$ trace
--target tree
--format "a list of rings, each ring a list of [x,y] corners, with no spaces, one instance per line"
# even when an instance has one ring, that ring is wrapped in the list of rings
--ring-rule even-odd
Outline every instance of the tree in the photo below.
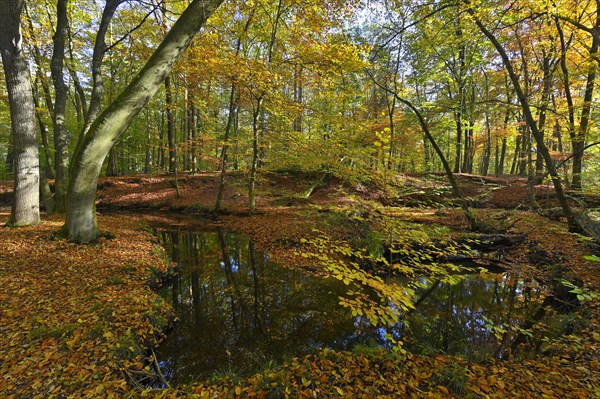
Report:
[[[467,11],[481,32],[492,44],[500,56],[511,81],[521,107],[527,126],[530,130],[536,142],[538,150],[546,163],[546,167],[551,177],[555,190],[557,198],[566,217],[570,230],[578,230],[577,222],[566,198],[560,176],[558,175],[556,167],[545,144],[543,136],[533,115],[530,102],[524,91],[520,80],[515,70],[506,50],[494,32],[487,28],[481,19],[469,0],[462,0],[467,7]]]
[[[193,0],[167,34],[159,46],[134,79],[121,93],[93,122],[82,138],[73,156],[67,199],[67,211],[65,225],[66,232],[69,239],[81,243],[90,242],[99,236],[95,210],[95,201],[97,181],[104,159],[115,142],[131,123],[136,115],[145,107],[170,73],[174,65],[189,45],[196,34],[213,12],[219,7],[223,0]]]
[[[54,131],[55,159],[55,169],[56,173],[55,188],[55,195],[56,211],[61,212],[65,212],[69,167],[68,133],[65,122],[66,115],[67,95],[67,88],[64,81],[64,69],[65,47],[67,32],[68,21],[67,12],[68,0],[57,0],[57,20],[55,34],[53,38],[53,53],[51,63],[51,74],[55,92],[55,98],[53,118]]]
[[[561,51],[561,69],[565,93],[568,104],[569,126],[569,134],[571,139],[573,160],[572,170],[573,176],[571,185],[572,189],[582,189],[581,174],[583,170],[583,161],[587,135],[590,127],[593,96],[598,65],[598,51],[600,47],[600,1],[596,0],[591,7],[589,26],[577,19],[559,12],[555,17],[557,30],[560,37]],[[583,101],[581,108],[579,127],[575,128],[575,109],[572,97],[570,75],[566,60],[566,54],[568,47],[561,21],[565,21],[591,36],[591,42],[588,47],[589,61],[583,64],[587,70]]]
[[[15,197],[13,203],[9,225],[20,226],[36,224],[40,223],[39,208],[39,165],[37,136],[35,128],[35,116],[33,96],[27,61],[23,52],[23,45],[21,33],[21,16],[24,4],[22,0],[1,0],[0,5],[0,47],[9,101],[11,118],[12,140],[15,167],[14,190]]]

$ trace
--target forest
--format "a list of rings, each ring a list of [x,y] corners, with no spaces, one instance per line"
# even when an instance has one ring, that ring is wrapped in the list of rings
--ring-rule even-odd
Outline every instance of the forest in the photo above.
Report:
[[[595,117],[600,97],[600,0],[510,0],[323,0],[0,0],[0,305],[0,397],[15,398],[594,398],[600,395],[600,129]]]

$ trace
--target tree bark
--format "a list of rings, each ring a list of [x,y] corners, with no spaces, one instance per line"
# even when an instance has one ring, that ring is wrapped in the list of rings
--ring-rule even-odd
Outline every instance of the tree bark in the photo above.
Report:
[[[84,143],[84,141],[95,120],[100,113],[100,109],[104,90],[102,71],[102,65],[106,50],[105,38],[112,19],[118,7],[125,0],[106,0],[104,9],[96,37],[92,58],[92,90],[88,109],[83,129],[78,139],[75,152],[80,152],[80,148]]]
[[[456,133],[455,154],[454,173],[460,173],[462,164],[462,139],[463,135],[462,128],[462,115],[460,110],[454,112],[454,116],[456,128]]]
[[[89,242],[97,238],[99,234],[96,217],[95,206],[96,189],[99,173],[106,155],[115,142],[131,123],[135,117],[147,104],[169,75],[174,65],[189,45],[196,34],[211,14],[219,7],[223,0],[193,0],[134,79],[122,92],[94,121],[89,130],[74,153],[69,184],[67,213],[65,227],[68,238],[73,241],[82,243]]]
[[[151,172],[152,155],[151,148],[151,122],[150,113],[147,109],[146,114],[146,126],[145,149],[144,173],[145,174],[150,174]]]
[[[509,173],[512,175],[517,174],[518,170],[517,166],[518,159],[520,152],[520,148],[522,139],[522,135],[520,134],[516,136],[515,145],[515,150],[514,152],[512,161],[510,171]]]
[[[6,82],[11,117],[12,137],[15,170],[14,187],[14,199],[10,218],[8,224],[14,226],[26,226],[40,223],[39,206],[39,162],[37,136],[35,128],[35,115],[32,89],[27,62],[25,58],[20,27],[21,15],[24,4],[22,0],[0,0],[0,49]]]
[[[38,94],[37,86],[38,80],[37,78],[33,85],[33,97],[36,117],[40,131],[42,142],[42,146],[44,154],[45,162],[45,178],[54,178],[55,173],[52,165],[52,161],[51,150],[49,145],[48,134],[48,128],[45,123],[40,111],[39,101],[37,99],[37,92]]]
[[[507,145],[507,140],[506,138],[502,138],[502,142],[501,149],[500,159],[496,174],[497,174],[498,177],[504,174],[504,166],[506,153]]]
[[[538,129],[543,139],[544,138],[547,115],[547,111],[550,100],[550,96],[552,87],[554,67],[551,64],[550,56],[543,51],[544,55],[542,63],[543,77],[542,81],[543,83],[542,97],[538,112]],[[542,184],[544,173],[544,161],[541,154],[538,150],[535,163],[535,169],[534,184]]]
[[[250,212],[255,211],[256,207],[255,189],[256,183],[256,177],[258,165],[258,156],[259,152],[258,143],[258,134],[259,112],[261,108],[261,99],[259,99],[256,107],[253,111],[253,121],[252,128],[253,132],[252,149],[252,159],[250,167],[250,172],[248,184],[248,192],[249,208]]]
[[[50,66],[55,93],[54,112],[53,116],[55,159],[55,211],[61,213],[66,211],[66,197],[68,181],[69,165],[69,161],[68,134],[65,122],[65,118],[67,98],[67,88],[64,81],[64,69],[65,45],[68,21],[67,16],[67,10],[68,0],[57,0],[57,21],[55,34],[53,38],[53,53]]]
[[[194,103],[194,98],[191,90],[188,95],[188,118],[189,140],[189,144],[190,170],[192,175],[196,173],[197,165],[196,147],[197,129],[196,115],[197,115],[196,109]]]
[[[220,211],[222,204],[222,200],[225,187],[225,174],[227,166],[227,155],[229,144],[230,132],[234,122],[234,114],[237,108],[235,99],[236,93],[236,87],[235,83],[232,83],[230,92],[229,111],[223,142],[223,146],[221,150],[220,161],[220,166],[219,185],[214,210],[216,212]]]
[[[67,32],[68,40],[67,40],[69,56],[69,62],[67,63],[67,67],[71,76],[75,90],[76,94],[76,101],[77,107],[81,109],[77,112],[81,114],[83,121],[86,121],[88,111],[87,107],[87,103],[84,90],[81,84],[79,77],[75,68],[75,61],[73,53],[73,43],[70,26],[71,25],[67,24]],[[81,122],[78,118],[78,124]]]
[[[491,129],[488,112],[486,111],[485,115],[486,133],[486,139],[480,172],[481,175],[486,176],[488,175],[489,171],[492,150]]]
[[[169,169],[169,173],[173,175],[176,173],[177,165],[176,140],[175,134],[173,110],[172,92],[171,85],[171,79],[168,75],[164,81],[165,93],[165,100],[167,127],[168,152],[169,156],[169,160],[168,165]]]
[[[112,147],[109,152],[106,170],[106,176],[113,177],[118,175],[117,155],[115,147]]]
[[[296,132],[302,132],[303,128],[303,69],[301,65],[296,64],[294,70],[294,85],[293,89],[294,95],[294,101],[298,108],[298,115],[294,118],[293,125],[293,130]]]

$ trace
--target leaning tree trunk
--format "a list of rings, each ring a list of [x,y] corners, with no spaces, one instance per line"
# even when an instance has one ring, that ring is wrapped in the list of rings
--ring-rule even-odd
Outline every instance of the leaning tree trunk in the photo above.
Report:
[[[31,83],[27,64],[22,47],[22,38],[20,28],[21,13],[23,8],[23,0],[0,0],[0,48],[7,88],[11,118],[13,151],[15,171],[14,186],[14,199],[9,224],[15,226],[22,226],[40,223],[39,208],[39,167],[38,146],[35,127],[35,114]]]
[[[414,106],[411,102],[397,95],[397,93],[393,93],[397,100],[409,107],[411,110],[417,117],[424,134],[437,154],[445,172],[452,189],[452,192],[459,202],[462,211],[466,218],[470,230],[475,231],[478,227],[478,223],[475,217],[471,211],[459,187],[452,170],[444,154],[431,133],[428,125],[419,109]]]
[[[556,167],[544,142],[543,137],[532,114],[530,105],[528,99],[521,86],[519,78],[516,73],[506,51],[495,35],[486,28],[478,17],[475,11],[468,0],[462,0],[469,7],[467,11],[472,17],[474,22],[482,33],[488,38],[497,51],[501,58],[512,83],[525,118],[526,123],[537,144],[538,150],[544,159],[548,173],[551,177],[555,191],[556,197],[565,215],[568,225],[570,231],[579,231],[580,227],[574,217],[573,212],[567,200],[560,177],[557,172]]]
[[[117,139],[127,128],[136,116],[147,104],[166,79],[176,62],[188,46],[195,35],[212,13],[216,10],[223,0],[193,0],[166,36],[162,42],[135,78],[111,104],[95,120],[73,155],[73,159],[69,183],[65,229],[69,239],[78,242],[89,242],[97,238],[99,234],[96,218],[95,204],[97,180],[105,157]]]

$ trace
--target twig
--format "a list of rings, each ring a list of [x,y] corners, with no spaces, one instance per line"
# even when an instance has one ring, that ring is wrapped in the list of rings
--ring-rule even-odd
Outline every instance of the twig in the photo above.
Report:
[[[505,233],[506,232],[511,229],[514,225],[520,221],[521,221],[521,219],[517,219],[515,220],[509,225],[507,226],[509,227],[504,228]]]
[[[162,372],[156,356],[154,351],[151,347],[151,351],[155,366],[158,375],[165,386],[170,389],[172,388],[169,383],[164,376]]]
[[[148,12],[138,24],[129,30],[120,38],[113,43],[105,47],[104,51],[103,52],[105,53],[109,51],[127,38],[135,31],[141,27],[150,16],[151,15],[162,5],[163,1],[161,0],[154,6],[152,10]]]

